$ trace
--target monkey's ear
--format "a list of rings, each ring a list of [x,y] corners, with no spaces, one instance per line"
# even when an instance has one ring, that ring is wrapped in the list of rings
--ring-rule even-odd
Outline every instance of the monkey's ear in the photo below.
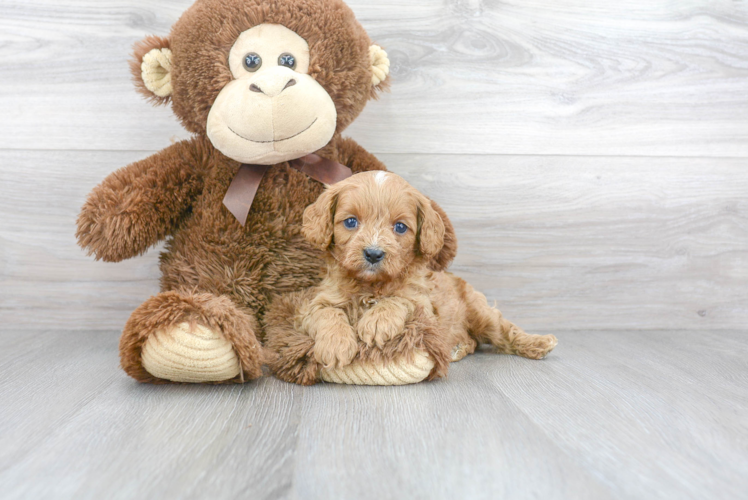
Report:
[[[333,240],[334,220],[339,191],[333,187],[328,187],[312,205],[308,206],[304,212],[303,217],[302,233],[307,240],[316,248],[323,251],[328,250]]]
[[[130,66],[134,81],[139,92],[155,104],[165,104],[169,102],[173,90],[171,78],[172,60],[172,53],[169,47],[169,39],[155,36],[150,36],[135,44],[133,58],[130,62]]]
[[[370,56],[372,75],[373,93],[376,94],[376,91],[384,91],[388,86],[389,82],[388,78],[390,71],[390,61],[385,50],[377,45],[370,45]]]

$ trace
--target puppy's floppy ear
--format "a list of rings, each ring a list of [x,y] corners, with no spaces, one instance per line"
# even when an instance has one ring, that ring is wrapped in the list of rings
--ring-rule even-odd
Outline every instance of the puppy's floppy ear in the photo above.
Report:
[[[441,217],[433,207],[431,200],[419,193],[417,200],[417,233],[416,237],[418,248],[421,254],[430,259],[437,256],[444,246],[445,240],[445,226]]]
[[[437,203],[432,200],[431,206],[441,218],[445,228],[444,235],[444,245],[435,257],[430,262],[429,267],[435,271],[443,271],[447,269],[456,256],[458,247],[456,235],[452,223],[442,208]]]
[[[333,235],[335,210],[337,205],[339,190],[333,186],[327,188],[313,204],[307,207],[303,215],[302,235],[316,248],[323,251],[328,249],[332,243]]]
[[[155,36],[150,36],[135,44],[133,57],[129,64],[137,90],[155,104],[165,104],[169,102],[173,90],[171,77],[172,63],[172,54],[169,39]]]

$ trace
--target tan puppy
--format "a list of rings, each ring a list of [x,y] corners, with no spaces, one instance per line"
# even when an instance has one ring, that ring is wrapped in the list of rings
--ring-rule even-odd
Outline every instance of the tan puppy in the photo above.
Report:
[[[349,365],[356,356],[376,348],[381,352],[412,328],[417,314],[416,325],[435,325],[438,343],[447,347],[452,361],[456,361],[473,352],[479,343],[490,343],[500,352],[538,359],[545,357],[558,343],[553,335],[530,335],[504,318],[498,310],[489,306],[484,296],[463,280],[447,272],[430,271],[428,263],[444,245],[445,225],[429,200],[397,175],[385,172],[368,172],[358,174],[329,188],[304,213],[303,234],[312,244],[328,253],[328,274],[307,300],[300,300],[294,328],[314,340],[310,353],[321,367],[328,369]]]

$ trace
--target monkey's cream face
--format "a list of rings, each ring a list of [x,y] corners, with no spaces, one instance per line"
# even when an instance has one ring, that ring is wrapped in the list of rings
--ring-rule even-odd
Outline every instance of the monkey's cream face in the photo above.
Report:
[[[321,149],[331,140],[336,129],[337,117],[335,105],[327,91],[308,74],[310,59],[308,43],[296,33],[281,25],[262,24],[243,32],[230,50],[229,65],[234,79],[221,90],[208,115],[207,134],[213,145],[226,156],[242,163],[270,165],[298,158]]]

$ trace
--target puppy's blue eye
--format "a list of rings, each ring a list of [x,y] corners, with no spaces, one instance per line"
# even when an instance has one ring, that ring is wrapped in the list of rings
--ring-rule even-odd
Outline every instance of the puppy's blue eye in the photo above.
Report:
[[[404,224],[405,223],[399,222],[395,224],[394,229],[396,233],[401,235],[406,233],[408,229],[408,227]]]
[[[354,217],[353,217],[346,219],[344,222],[344,226],[348,229],[354,229],[358,227],[358,220]]]

